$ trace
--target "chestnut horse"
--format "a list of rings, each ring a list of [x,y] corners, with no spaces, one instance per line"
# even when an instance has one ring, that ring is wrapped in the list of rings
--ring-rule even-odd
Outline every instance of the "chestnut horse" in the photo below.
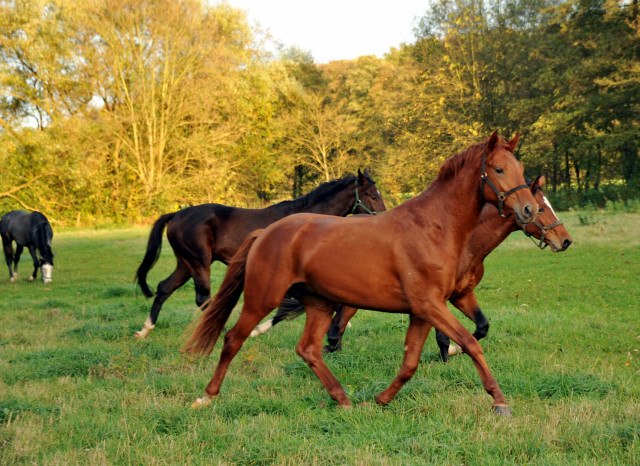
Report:
[[[254,327],[289,293],[304,304],[307,317],[304,331],[296,350],[318,377],[334,400],[345,408],[351,404],[344,390],[322,359],[322,344],[337,302],[360,308],[409,314],[410,321],[406,339],[404,359],[398,376],[375,400],[380,404],[387,404],[416,371],[424,341],[433,325],[459,344],[475,363],[485,389],[494,399],[493,408],[498,414],[510,415],[509,407],[483,356],[482,349],[475,338],[460,324],[447,308],[446,301],[454,293],[458,262],[486,201],[498,206],[500,213],[513,212],[522,224],[534,221],[538,206],[523,178],[523,168],[513,154],[518,137],[506,142],[495,133],[485,142],[477,144],[445,161],[433,183],[420,195],[378,216],[358,216],[348,219],[310,214],[293,215],[249,236],[232,260],[218,293],[206,306],[197,326],[183,348],[190,353],[210,353],[243,290],[244,304],[239,318],[234,327],[226,333],[220,361],[203,397],[194,402],[195,407],[207,405],[217,395],[229,365]]]
[[[503,242],[510,233],[523,230],[526,236],[539,240],[538,247],[542,249],[550,245],[553,252],[565,251],[572,244],[572,239],[557,216],[541,188],[545,183],[545,176],[540,176],[530,184],[530,188],[540,208],[535,222],[525,225],[520,225],[513,216],[501,217],[493,205],[484,205],[479,222],[472,234],[458,267],[458,280],[455,293],[449,301],[477,324],[473,334],[478,340],[485,337],[489,328],[489,323],[479,307],[473,291],[484,275],[483,262],[487,255]],[[351,319],[357,312],[357,308],[339,305],[327,335],[328,344],[323,348],[328,354],[342,349],[342,338],[346,328]],[[294,319],[304,313],[304,309],[298,301],[286,298],[281,304],[275,316],[257,326],[249,336],[253,337],[263,334],[281,321]],[[462,353],[459,346],[450,345],[449,339],[436,329],[436,340],[439,346],[442,359],[446,362],[449,356]]]
[[[545,183],[545,176],[539,176],[530,185],[530,189],[539,207],[538,213],[534,222],[524,225],[519,224],[513,216],[502,218],[494,206],[487,204],[483,209],[478,223],[475,228],[458,264],[457,280],[454,292],[448,301],[476,323],[476,329],[473,335],[478,340],[485,337],[489,328],[489,323],[479,307],[474,290],[484,276],[484,259],[513,232],[522,230],[528,236],[539,240],[538,247],[543,249],[549,245],[554,253],[564,251],[572,244],[572,238],[556,215],[550,203],[541,188]],[[342,337],[348,323],[358,309],[340,305],[332,322],[331,328],[327,334],[329,344],[324,348],[328,352],[333,352],[341,348]],[[462,352],[459,346],[450,345],[450,339],[444,334],[436,329],[436,338],[443,361],[447,361],[448,357]]]
[[[325,183],[305,195],[293,200],[281,202],[262,209],[250,209],[236,208],[218,204],[205,204],[186,208],[176,212],[163,215],[157,220],[152,228],[144,258],[136,273],[138,283],[145,297],[152,297],[153,293],[147,284],[146,277],[158,258],[161,250],[163,229],[167,223],[167,237],[177,259],[176,269],[164,280],[160,282],[149,315],[140,331],[134,335],[138,338],[145,338],[154,328],[163,303],[192,277],[195,283],[196,303],[200,307],[210,296],[210,270],[212,262],[217,260],[227,264],[250,232],[267,226],[284,217],[295,213],[306,212],[343,216],[355,213],[366,213],[373,214],[385,210],[384,202],[367,169],[363,173],[359,170],[357,176],[352,175]]]

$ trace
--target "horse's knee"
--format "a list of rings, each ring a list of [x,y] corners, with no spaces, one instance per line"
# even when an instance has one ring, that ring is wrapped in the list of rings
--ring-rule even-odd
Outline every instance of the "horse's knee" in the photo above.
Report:
[[[196,305],[199,307],[201,307],[209,300],[210,296],[211,295],[206,295],[206,296],[199,294],[201,293],[196,293]]]
[[[476,329],[473,335],[478,340],[483,338],[487,335],[489,328],[489,322],[479,309],[476,313]]]

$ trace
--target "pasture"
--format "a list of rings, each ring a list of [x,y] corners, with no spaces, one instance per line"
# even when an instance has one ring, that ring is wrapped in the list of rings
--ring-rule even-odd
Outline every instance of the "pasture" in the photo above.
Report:
[[[475,292],[491,325],[488,337],[480,342],[487,360],[512,409],[513,418],[500,418],[490,412],[491,397],[483,391],[477,371],[467,355],[456,356],[446,365],[439,361],[433,330],[427,340],[418,372],[387,407],[374,405],[374,397],[391,382],[401,364],[408,316],[360,311],[345,334],[344,351],[324,357],[355,405],[349,410],[340,409],[294,350],[305,318],[282,323],[261,338],[249,339],[231,366],[220,395],[207,409],[193,411],[189,405],[202,394],[218,360],[220,342],[210,359],[192,360],[179,353],[184,331],[196,313],[192,283],[178,290],[166,303],[155,330],[145,341],[132,338],[148,315],[150,304],[133,283],[133,275],[144,253],[149,228],[55,231],[53,246],[56,257],[52,284],[26,282],[31,260],[23,255],[16,283],[10,283],[4,261],[0,273],[0,463],[254,464],[413,464],[436,463],[640,464],[640,215],[614,212],[559,213],[575,242],[564,254],[539,250],[521,233],[515,233],[487,259],[485,278]],[[173,254],[165,239],[161,258],[148,279],[153,287],[174,268]],[[211,275],[215,291],[226,268],[218,264]],[[468,329],[473,325],[455,311]]]

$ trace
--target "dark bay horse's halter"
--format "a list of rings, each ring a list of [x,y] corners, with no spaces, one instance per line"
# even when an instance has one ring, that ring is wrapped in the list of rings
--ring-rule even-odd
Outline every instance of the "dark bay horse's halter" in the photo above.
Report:
[[[508,196],[521,189],[527,189],[530,187],[526,184],[520,185],[506,192],[500,192],[494,184],[489,178],[485,168],[485,158],[487,152],[485,148],[482,155],[482,171],[481,175],[482,183],[481,190],[484,199],[484,186],[485,182],[488,183],[491,188],[496,195],[499,201],[498,210],[501,217],[506,218],[513,214],[505,215],[502,210],[504,201]]]
[[[542,226],[536,218],[533,223],[541,230],[542,234],[539,243],[536,245],[541,249],[547,248],[548,244],[544,242],[547,233],[557,226],[564,224],[562,221],[558,220],[547,226]],[[525,235],[530,238],[536,244],[536,239],[534,239],[532,234],[528,233],[526,230],[526,225],[522,224],[522,229]]]
[[[374,211],[368,208],[362,201],[359,197],[358,188],[358,181],[356,178],[355,185],[355,198],[356,200],[351,212],[353,215],[359,206],[360,207],[366,212],[371,215],[377,215],[377,212]]]

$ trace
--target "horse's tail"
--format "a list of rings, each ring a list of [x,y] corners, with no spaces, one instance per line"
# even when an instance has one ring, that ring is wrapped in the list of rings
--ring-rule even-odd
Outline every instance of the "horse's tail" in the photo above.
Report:
[[[222,283],[214,298],[207,301],[202,313],[188,330],[194,329],[182,348],[184,352],[196,355],[209,355],[223,330],[224,326],[241,295],[244,285],[246,263],[249,252],[255,240],[263,230],[257,230],[250,233],[231,260]]]
[[[176,214],[177,212],[162,215],[154,224],[150,233],[146,252],[142,262],[136,272],[136,279],[145,297],[149,298],[153,296],[154,292],[149,287],[146,279],[148,273],[157,261],[161,253],[162,241],[162,237],[165,226]]]

